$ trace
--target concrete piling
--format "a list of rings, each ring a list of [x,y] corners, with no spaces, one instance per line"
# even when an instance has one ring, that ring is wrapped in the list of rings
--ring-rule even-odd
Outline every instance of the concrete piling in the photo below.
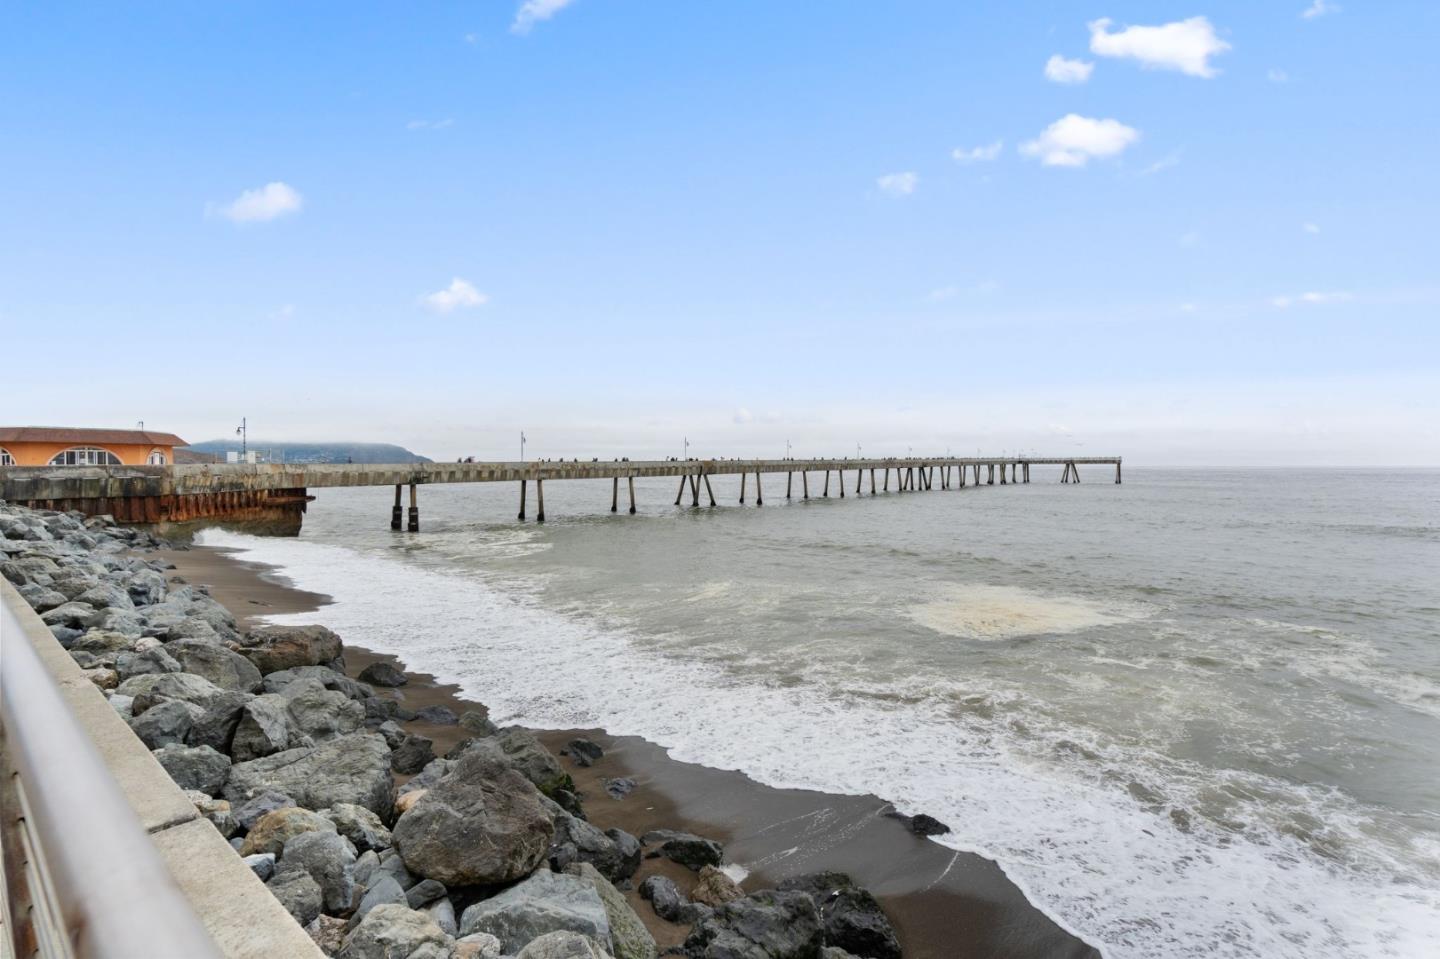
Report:
[[[394,491],[394,504],[392,512],[391,529],[397,531],[402,530],[402,505],[401,501],[402,493],[402,488],[400,484],[396,484]]]
[[[537,522],[542,523],[545,521],[545,516],[543,492],[543,480],[537,477],[536,481],[537,501]]]
[[[419,515],[417,493],[417,485],[414,483],[410,483],[409,491],[408,532],[419,532]]]

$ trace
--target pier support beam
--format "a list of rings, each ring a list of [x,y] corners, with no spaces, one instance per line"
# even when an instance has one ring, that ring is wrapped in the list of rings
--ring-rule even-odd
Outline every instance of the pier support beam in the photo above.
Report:
[[[409,489],[408,532],[419,532],[419,515],[417,495],[417,485],[411,482]]]
[[[701,473],[709,500],[710,507],[714,507],[717,505],[711,484],[707,473]]]
[[[394,503],[392,512],[391,529],[397,531],[402,530],[402,505],[401,501],[402,493],[402,489],[400,484],[396,484],[395,488]]]
[[[987,477],[987,481],[986,485],[994,485],[995,479],[995,465],[991,463],[988,464]]]
[[[889,467],[885,467],[884,470],[882,491],[888,492],[889,474]]]
[[[857,483],[855,493],[857,496],[861,495],[864,475],[864,470],[857,467]]]
[[[808,485],[808,471],[802,471],[802,478],[803,500],[809,500]]]
[[[543,492],[543,480],[537,477],[536,481],[537,497],[537,522],[542,523],[545,521],[545,514]]]
[[[787,471],[787,480],[786,499],[788,500],[792,498],[793,478],[793,472]]]
[[[634,515],[636,512],[636,508],[634,484],[634,475],[627,477],[629,492],[629,514]]]
[[[527,481],[523,478],[520,482],[520,501],[517,519],[521,521],[525,519],[526,496],[527,486]]]
[[[872,497],[876,494],[876,485],[874,472],[874,468],[872,466],[869,471],[870,477],[870,490]]]
[[[1000,467],[1000,485],[1007,485],[1006,473],[1007,471],[1007,464],[1001,462]]]
[[[827,468],[825,472],[824,486],[823,489],[822,496],[828,498],[828,493],[830,478],[830,472]]]
[[[1115,484],[1120,485],[1122,481],[1121,468],[1121,463],[1117,460],[1115,467]]]
[[[700,504],[699,493],[699,483],[698,474],[691,474],[689,478],[692,494],[692,506],[698,508]]]
[[[837,478],[840,498],[845,498],[845,483],[843,473],[843,469],[837,471]]]
[[[612,503],[610,511],[615,514],[618,510],[618,476],[612,478]]]
[[[748,475],[745,471],[741,473],[742,481],[740,492],[739,503],[743,505],[745,501],[746,485]]]
[[[679,486],[677,490],[677,495],[674,502],[674,506],[679,506],[685,490],[686,484],[686,477],[682,474],[679,479]]]
[[[761,483],[761,471],[756,470],[756,503],[757,507],[763,506],[763,493]]]

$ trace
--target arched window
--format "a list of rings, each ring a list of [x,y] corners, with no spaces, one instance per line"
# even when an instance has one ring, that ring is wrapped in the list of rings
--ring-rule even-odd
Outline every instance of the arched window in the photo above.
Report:
[[[107,450],[89,447],[78,447],[68,449],[56,454],[50,461],[48,465],[57,466],[95,465],[108,466],[115,466],[122,465],[120,459],[114,454]]]
[[[0,447],[0,466],[11,466],[16,465],[16,461],[10,452],[2,447]]]
[[[166,465],[166,454],[161,450],[156,450],[150,451],[147,461],[147,465]]]

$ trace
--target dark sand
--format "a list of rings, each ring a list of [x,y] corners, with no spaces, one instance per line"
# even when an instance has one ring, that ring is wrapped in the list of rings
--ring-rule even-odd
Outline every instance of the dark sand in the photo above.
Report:
[[[562,757],[583,797],[588,818],[600,828],[618,827],[637,836],[656,828],[684,829],[724,842],[727,861],[745,864],[752,871],[742,884],[748,890],[764,888],[786,877],[824,869],[841,869],[875,894],[894,923],[907,959],[953,959],[957,957],[1096,957],[1099,952],[1063,930],[1034,907],[994,863],[978,855],[956,852],[910,833],[899,821],[884,815],[885,802],[873,796],[847,796],[763,786],[740,773],[674,761],[660,746],[636,737],[613,737],[601,730],[535,730],[536,734],[557,756],[569,740],[581,735],[601,745],[606,754],[593,767],[583,768]],[[270,614],[319,611],[330,598],[296,589],[270,567],[241,561],[222,548],[199,547],[158,553],[188,582],[208,585],[212,596],[233,612],[244,629]],[[461,698],[458,687],[437,682],[433,676],[406,670],[411,681],[396,692],[410,710],[438,703],[458,714],[484,706]],[[688,929],[661,921],[632,888],[626,895],[662,948],[682,941]],[[415,721],[404,727],[432,739],[440,756],[464,735],[462,729]],[[371,662],[384,659],[404,669],[403,660],[363,649],[344,637],[347,673],[353,678]],[[645,859],[633,885],[657,871],[669,876],[688,892],[695,875],[664,859]],[[637,786],[623,801],[609,798],[602,785],[607,778],[635,779]]]

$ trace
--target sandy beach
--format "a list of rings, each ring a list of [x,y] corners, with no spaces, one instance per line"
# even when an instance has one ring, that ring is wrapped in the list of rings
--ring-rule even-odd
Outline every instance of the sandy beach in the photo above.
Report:
[[[606,754],[589,768],[561,759],[586,801],[587,815],[600,828],[616,827],[636,835],[658,828],[680,828],[723,841],[728,859],[750,870],[742,884],[748,890],[764,888],[790,876],[827,869],[844,871],[877,896],[896,928],[906,958],[947,959],[958,955],[980,957],[1088,957],[1100,954],[1037,910],[996,864],[980,856],[954,851],[910,832],[900,820],[886,815],[884,799],[765,787],[740,773],[674,761],[661,746],[636,737],[612,736],[602,729],[534,730],[556,755],[579,735],[600,745]],[[158,552],[186,582],[208,586],[211,595],[233,613],[242,629],[256,625],[269,614],[319,612],[314,621],[323,624],[327,596],[296,589],[272,568],[240,560],[219,547],[198,547]],[[378,691],[402,699],[408,709],[441,704],[458,714],[485,706],[462,698],[459,688],[406,668],[404,661],[365,650],[357,637],[344,635],[346,671],[352,678],[377,659],[392,662],[411,677],[402,689]],[[665,859],[646,859],[626,896],[662,948],[681,943],[687,928],[661,920],[635,890],[645,877],[661,871],[688,892],[695,874]],[[403,726],[434,741],[435,754],[442,754],[465,735],[463,729],[415,720]],[[605,779],[630,778],[637,784],[625,799],[611,800],[604,790]]]

